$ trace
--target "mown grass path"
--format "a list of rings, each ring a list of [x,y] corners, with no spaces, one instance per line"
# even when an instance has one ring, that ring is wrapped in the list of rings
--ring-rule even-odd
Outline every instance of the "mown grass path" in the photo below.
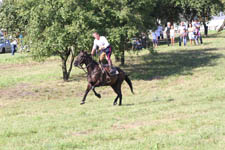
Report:
[[[162,45],[156,49],[157,55],[152,55],[145,51],[141,51],[138,55],[134,54],[126,53],[126,65],[122,68],[129,73],[133,83],[135,95],[132,95],[128,86],[124,83],[122,87],[123,93],[123,106],[112,106],[115,95],[110,87],[105,87],[95,89],[102,94],[102,99],[99,100],[92,92],[88,95],[86,104],[82,106],[79,105],[85,90],[87,82],[85,73],[74,67],[70,82],[62,82],[61,79],[60,61],[56,58],[52,58],[45,62],[39,63],[32,61],[29,55],[21,54],[16,54],[15,58],[8,54],[0,56],[0,150],[70,150],[74,149],[91,150],[119,150],[123,149],[142,150],[157,150],[161,149],[168,150],[197,150],[222,150],[225,146],[225,51],[225,32],[217,34],[211,33],[209,37],[203,39],[205,44],[198,46],[192,46],[180,47],[177,45],[173,47]]]

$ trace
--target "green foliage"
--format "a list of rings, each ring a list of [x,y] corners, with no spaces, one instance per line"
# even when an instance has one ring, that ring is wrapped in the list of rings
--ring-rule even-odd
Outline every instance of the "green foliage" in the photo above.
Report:
[[[204,0],[200,1],[192,0],[173,0],[175,1],[177,6],[181,7],[183,11],[183,16],[184,16],[186,20],[190,21],[194,19],[194,17],[198,17],[199,18],[203,21],[207,21],[210,20],[211,16],[217,14],[219,12],[223,11],[224,9],[223,5],[221,0]]]
[[[176,5],[176,1],[170,0],[157,0],[157,2],[153,15],[163,23],[161,24],[166,24],[168,21],[173,23],[174,22],[178,22],[180,19],[180,15],[178,15],[182,13],[182,11],[181,7],[180,7]]]
[[[5,0],[0,6],[0,18],[1,22],[0,25],[0,29],[3,29],[7,31],[8,32],[14,32],[14,33],[19,30],[18,28],[17,27],[17,20],[18,22],[19,18],[17,14],[17,10],[18,10],[17,6],[14,4],[13,0]],[[17,28],[18,29],[18,30],[14,30]]]

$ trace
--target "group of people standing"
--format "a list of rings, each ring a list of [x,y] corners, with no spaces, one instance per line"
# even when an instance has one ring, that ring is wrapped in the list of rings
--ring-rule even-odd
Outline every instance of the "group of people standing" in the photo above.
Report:
[[[187,39],[189,39],[191,46],[194,42],[195,46],[203,43],[202,38],[200,31],[200,26],[201,26],[200,22],[197,21],[199,20],[196,20],[192,23],[190,23],[187,25],[183,22],[182,21],[176,31],[173,24],[172,26],[170,22],[168,22],[166,28],[165,26],[164,32],[161,25],[158,25],[157,30],[154,32],[152,32],[152,39],[154,47],[157,47],[158,45],[158,40],[163,39],[163,34],[165,34],[167,39],[167,43],[169,47],[170,43],[172,45],[174,45],[176,36],[179,37],[179,46],[181,46],[183,42],[183,44],[185,47],[187,43]]]

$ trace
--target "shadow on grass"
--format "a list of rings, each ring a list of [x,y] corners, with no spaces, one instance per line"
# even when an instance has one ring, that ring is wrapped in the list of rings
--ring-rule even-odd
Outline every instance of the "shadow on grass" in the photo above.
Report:
[[[224,38],[225,36],[224,35],[224,31],[220,31],[222,32],[216,32],[212,34],[207,35],[209,36],[204,36],[204,38]]]
[[[136,58],[134,59],[142,60],[141,63],[137,64],[129,65],[122,67],[123,70],[130,75],[132,79],[139,80],[147,80],[160,79],[173,75],[192,75],[192,70],[199,67],[209,66],[213,66],[216,65],[215,60],[224,57],[222,54],[220,54],[209,52],[217,49],[209,49],[201,50],[203,49],[196,50],[181,50],[174,52],[169,52],[161,53],[154,55],[136,56]]]
[[[221,55],[223,54],[213,53],[213,51],[221,50],[225,50],[223,49],[219,48],[207,48],[203,50],[202,49],[190,50],[179,50],[174,52],[170,52],[160,53],[153,55],[149,54],[144,56],[133,56],[132,60],[126,60],[132,62],[134,58],[135,59],[141,63],[136,64],[126,65],[120,68],[125,71],[125,72],[131,76],[131,79],[136,80],[145,80],[162,79],[169,76],[174,75],[192,75],[192,70],[196,68],[207,66],[212,66],[216,65],[216,60],[225,56]],[[70,81],[76,81],[87,80],[87,76],[85,72],[82,72],[84,73],[73,75],[71,76]]]

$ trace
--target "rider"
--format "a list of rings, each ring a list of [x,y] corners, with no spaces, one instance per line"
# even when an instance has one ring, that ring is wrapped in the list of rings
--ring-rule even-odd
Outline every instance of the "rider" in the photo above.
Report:
[[[97,32],[94,32],[93,35],[94,39],[95,38],[91,54],[92,54],[93,57],[95,51],[97,48],[98,47],[100,52],[100,56],[99,59],[102,66],[102,61],[104,60],[105,56],[107,60],[109,65],[110,70],[110,74],[114,74],[114,70],[112,68],[112,62],[110,56],[111,58],[111,47],[109,43],[105,37],[104,36],[100,36]]]

